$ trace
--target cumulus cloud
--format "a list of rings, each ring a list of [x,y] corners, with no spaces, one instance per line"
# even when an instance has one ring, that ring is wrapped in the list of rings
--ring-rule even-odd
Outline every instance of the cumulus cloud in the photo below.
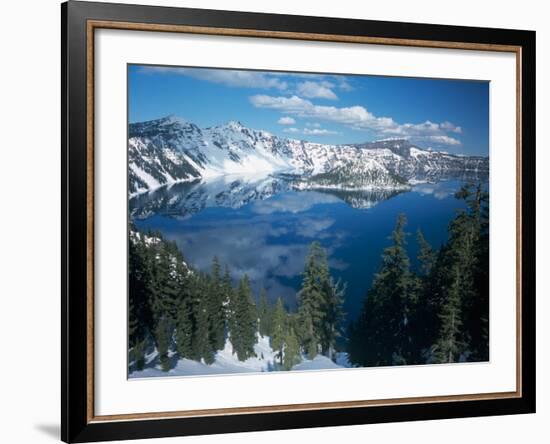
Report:
[[[297,122],[296,121],[294,118],[286,116],[284,116],[280,118],[277,123],[281,124],[282,125],[293,125]]]
[[[458,145],[461,141],[447,135],[448,132],[461,133],[461,128],[449,122],[438,123],[427,121],[417,124],[408,123],[400,124],[390,117],[380,117],[375,115],[362,106],[339,107],[313,104],[311,101],[295,95],[289,97],[285,96],[273,96],[259,94],[249,98],[254,107],[275,110],[307,119],[321,120],[345,125],[353,129],[370,131],[379,137],[399,137],[430,141],[434,143],[446,145]]]
[[[249,98],[254,107],[261,108],[272,109],[306,118],[310,118],[328,121],[361,127],[369,128],[377,124],[380,128],[394,124],[392,118],[377,118],[362,106],[342,107],[319,105],[315,105],[310,101],[294,95],[290,97],[282,96],[277,97],[266,95],[255,95]]]
[[[286,128],[282,131],[286,133],[290,133],[295,134],[300,132],[300,130],[298,128],[294,127],[289,127],[291,128]]]
[[[336,94],[331,90],[335,86],[331,83],[326,81],[318,82],[309,81],[305,81],[298,84],[297,89],[298,94],[308,98],[321,98],[333,100],[338,100]]]
[[[276,76],[264,72],[237,70],[196,68],[150,66],[152,67],[142,67],[142,72],[159,73],[168,73],[186,76],[231,87],[257,88],[266,89],[276,89],[282,91],[286,90],[288,86],[287,82]]]

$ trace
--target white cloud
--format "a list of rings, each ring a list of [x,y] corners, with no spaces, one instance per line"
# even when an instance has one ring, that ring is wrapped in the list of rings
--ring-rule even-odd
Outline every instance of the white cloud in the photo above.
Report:
[[[295,127],[291,127],[290,128],[286,128],[282,131],[284,132],[289,133],[298,133],[301,131],[297,128]]]
[[[294,118],[286,116],[284,116],[280,118],[277,123],[278,123],[282,125],[292,125],[296,123],[296,121]]]
[[[283,129],[283,132],[287,133],[296,134],[301,134],[309,136],[319,136],[339,134],[337,133],[339,132],[320,128],[320,125],[316,125],[315,127],[306,127],[302,129],[295,127],[291,127]]]
[[[354,89],[353,87],[345,77],[338,77],[338,83],[337,87],[342,90],[348,92],[353,90]]]
[[[290,97],[261,95],[255,95],[250,98],[251,103],[258,108],[263,108],[272,109],[306,118],[318,119],[347,125],[363,129],[369,129],[382,130],[398,126],[391,118],[381,117],[376,117],[365,108],[361,106],[339,107],[319,105],[315,105],[310,101],[294,95]]]
[[[313,104],[311,101],[295,95],[289,97],[283,96],[255,95],[250,98],[251,103],[256,107],[276,110],[303,118],[321,120],[345,125],[353,129],[371,131],[378,137],[399,137],[420,140],[428,140],[434,143],[445,145],[458,145],[461,141],[447,135],[448,132],[459,133],[463,130],[450,122],[435,123],[428,120],[418,124],[406,123],[400,124],[389,117],[379,117],[370,112],[363,106],[338,107]]]
[[[328,135],[339,134],[335,131],[325,129],[313,128],[315,129],[304,128],[303,133],[305,135]]]
[[[424,139],[437,144],[454,145],[459,145],[462,143],[457,139],[449,136],[443,135],[434,135],[430,136],[426,136]]]
[[[306,125],[307,127],[320,128],[321,126],[321,124],[317,122],[307,122]]]
[[[445,130],[460,134],[461,132],[462,134],[462,129],[460,126],[456,126],[450,122],[446,121],[442,123],[441,124],[441,128]]]
[[[297,85],[297,93],[305,97],[312,98],[321,98],[333,100],[337,100],[338,98],[332,90],[333,84],[329,82],[325,81],[319,82],[305,81]]]
[[[198,79],[231,87],[257,88],[266,89],[275,89],[283,91],[287,89],[288,84],[277,76],[262,72],[238,70],[216,69],[173,67],[168,67],[153,66],[149,67],[142,67],[141,71],[147,73],[166,73],[182,75]]]

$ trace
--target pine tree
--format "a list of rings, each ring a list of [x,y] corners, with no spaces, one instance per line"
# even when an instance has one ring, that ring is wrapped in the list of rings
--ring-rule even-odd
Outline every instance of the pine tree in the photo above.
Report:
[[[284,370],[291,370],[293,366],[300,362],[300,349],[298,340],[292,327],[285,337],[283,354],[284,352],[283,365]]]
[[[254,350],[254,346],[257,342],[257,329],[256,308],[253,302],[248,276],[246,274],[240,281],[237,289],[232,294],[230,313],[230,323],[229,323],[231,342],[239,360],[243,361],[255,355]]]
[[[168,354],[171,343],[171,337],[173,329],[171,322],[168,318],[164,317],[158,321],[155,331],[156,346],[159,356],[161,367],[163,371],[170,371],[170,360]]]
[[[435,251],[425,238],[421,230],[418,228],[417,235],[418,252],[417,257],[419,263],[418,290],[418,302],[416,310],[411,319],[411,332],[416,350],[414,357],[413,362],[418,363],[423,363],[431,360],[430,355],[430,350],[433,345],[434,338],[437,337],[440,322],[439,317],[440,304],[441,300],[440,293],[434,283],[441,268],[440,263],[438,266],[438,252]]]
[[[160,244],[160,248],[156,249],[156,254],[153,260],[154,266],[153,268],[151,293],[152,299],[152,309],[157,323],[160,318],[165,317],[172,321],[175,321],[179,304],[180,287],[182,286],[178,257],[174,257],[165,245]]]
[[[144,369],[145,365],[145,356],[146,338],[137,342],[133,346],[133,353],[135,364],[136,370],[140,371]]]
[[[273,324],[271,340],[271,346],[274,351],[277,351],[277,355],[279,358],[280,364],[283,365],[283,351],[287,330],[287,314],[284,308],[283,303],[281,298],[278,298],[277,300],[273,318]]]
[[[149,269],[147,259],[147,251],[142,241],[142,237],[131,225],[130,229],[132,234],[130,239],[129,246],[128,281],[129,285],[128,300],[129,307],[128,318],[128,326],[129,346],[132,354],[131,359],[135,362],[136,370],[142,370],[145,364],[145,351],[147,344],[147,340],[149,333],[153,328],[153,320],[148,298],[149,290]]]
[[[180,304],[177,317],[176,336],[177,351],[178,351],[180,358],[186,358],[193,359],[193,333],[195,326],[191,297],[190,297],[183,300]]]
[[[419,248],[418,256],[418,260],[420,264],[420,270],[422,275],[425,276],[429,275],[433,267],[435,260],[435,253],[432,247],[425,238],[421,230],[418,228],[417,235],[417,241]]]
[[[382,264],[365,299],[361,313],[356,323],[350,330],[350,358],[353,363],[365,366],[402,364],[414,361],[415,351],[410,323],[416,308],[417,296],[417,282],[410,270],[410,262],[405,248],[406,244],[405,234],[406,217],[402,214],[397,217],[396,225],[390,237],[392,244],[384,250],[382,257]]]
[[[473,254],[475,258],[472,262],[473,291],[466,295],[463,308],[464,312],[464,328],[467,333],[469,360],[485,361],[489,359],[489,218],[488,193],[484,191],[481,184],[473,185],[471,184],[463,188],[462,193],[456,196],[465,200],[468,207],[474,234]]]
[[[462,340],[462,336],[461,287],[460,289],[461,281],[459,274],[461,270],[456,265],[453,269],[455,278],[452,283],[442,307],[440,315],[441,324],[440,335],[436,345],[435,354],[436,362],[443,363],[449,363],[456,362],[459,358],[464,348],[464,344]]]
[[[303,273],[302,286],[297,296],[299,304],[298,312],[302,326],[300,333],[301,341],[302,345],[307,352],[310,359],[313,359],[319,351],[319,347],[327,345],[324,328],[326,303],[330,277],[326,255],[319,242],[313,242],[310,247],[310,251],[306,259],[305,269]]]
[[[198,272],[195,286],[194,309],[195,327],[193,332],[192,349],[196,360],[203,360],[207,364],[212,364],[215,359],[215,350],[212,344],[210,336],[211,329],[208,308],[208,299],[205,295],[209,289],[209,278],[204,274]]]
[[[259,327],[259,331],[261,336],[271,336],[272,332],[273,316],[272,309],[269,303],[268,303],[266,290],[263,287],[260,291],[258,309]]]
[[[224,274],[221,281],[222,293],[223,294],[222,299],[222,310],[224,314],[224,317],[227,321],[229,317],[228,312],[229,312],[230,302],[232,298],[233,288],[229,268],[227,265],[225,268]]]
[[[166,343],[168,348],[171,344],[169,339],[172,337],[176,323],[177,313],[180,302],[181,288],[184,285],[182,281],[181,258],[175,245],[163,241],[159,234],[155,234],[155,242],[148,247],[149,253],[149,264],[151,268],[149,294],[149,304],[151,308],[154,326],[152,333],[165,369],[168,365],[165,359],[169,348],[163,349]]]
[[[323,353],[333,360],[336,342],[342,335],[341,326],[345,317],[343,310],[343,304],[345,296],[346,286],[342,285],[340,281],[334,282],[333,278],[329,278],[326,288],[324,308],[324,318],[322,336],[322,344]]]
[[[217,257],[215,255],[212,265],[212,270],[208,284],[206,295],[208,299],[207,303],[207,307],[209,322],[209,336],[213,350],[219,350],[223,349],[225,342],[225,319],[224,306],[225,294],[222,279],[220,272],[220,265]]]
[[[130,296],[129,301],[128,331],[128,342],[130,354],[130,361],[134,360],[137,364],[138,361],[142,361],[145,357],[138,351],[136,346],[143,340],[138,333],[138,329],[140,328],[139,317],[136,313],[136,303]]]

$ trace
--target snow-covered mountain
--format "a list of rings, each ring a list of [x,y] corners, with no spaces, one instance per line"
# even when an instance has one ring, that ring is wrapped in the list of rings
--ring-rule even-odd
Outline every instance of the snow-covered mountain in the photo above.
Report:
[[[422,149],[405,140],[390,140],[351,145],[331,145],[277,137],[265,131],[247,128],[238,122],[202,129],[195,124],[173,116],[129,125],[129,193],[135,195],[164,185],[230,175],[262,175],[287,173],[299,176],[298,186],[303,188],[377,189],[406,189],[410,181],[419,175],[440,174],[444,172],[488,172],[488,158],[461,156]]]

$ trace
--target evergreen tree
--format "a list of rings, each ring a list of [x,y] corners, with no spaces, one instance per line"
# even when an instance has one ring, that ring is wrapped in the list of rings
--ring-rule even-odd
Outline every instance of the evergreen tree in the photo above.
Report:
[[[320,346],[326,347],[327,343],[325,336],[325,312],[327,300],[327,293],[330,285],[329,282],[330,277],[326,255],[319,242],[313,242],[310,247],[310,251],[306,259],[305,269],[303,273],[302,286],[297,296],[299,304],[298,312],[302,326],[300,333],[301,341],[302,345],[307,352],[310,359],[314,358],[318,352]]]
[[[208,313],[204,303],[199,303],[197,315],[197,327],[195,339],[197,354],[201,356],[201,357],[207,365],[214,363],[215,359],[215,350],[210,342],[209,333]]]
[[[284,356],[283,361],[283,366],[284,370],[291,370],[293,366],[300,362],[300,349],[297,337],[295,334],[294,329],[291,328],[287,334],[285,338],[285,343],[283,352]]]
[[[411,332],[416,351],[413,362],[418,363],[422,363],[426,361],[431,361],[430,354],[434,339],[437,335],[439,330],[439,314],[441,297],[441,293],[434,283],[438,274],[441,269],[441,264],[438,265],[438,258],[439,254],[435,251],[425,238],[421,230],[418,228],[417,235],[418,253],[417,257],[419,264],[418,291],[418,302],[416,310],[411,319]]]
[[[450,236],[446,248],[442,250],[442,260],[443,268],[438,279],[442,291],[439,335],[434,346],[436,362],[455,362],[461,359],[488,359],[488,225],[487,194],[482,191],[481,184],[476,187],[470,184],[462,187],[456,194],[456,198],[466,201],[467,209],[459,211],[449,228]]]
[[[455,278],[451,284],[441,310],[440,317],[441,322],[440,335],[436,344],[435,353],[436,362],[443,363],[449,363],[456,362],[459,358],[464,349],[464,344],[462,337],[461,286],[460,270],[458,266],[454,266],[453,269]]]
[[[339,282],[335,283],[330,274],[326,252],[318,242],[313,242],[306,260],[305,267],[302,277],[302,287],[298,294],[298,308],[299,326],[298,331],[301,344],[311,360],[319,352],[331,358],[333,357],[336,341],[341,335],[341,326],[344,316],[342,309],[345,289]]]
[[[396,225],[391,236],[392,244],[384,250],[382,257],[382,264],[365,299],[361,313],[356,323],[350,330],[350,358],[353,363],[365,366],[402,364],[414,362],[416,352],[411,330],[410,321],[416,308],[417,294],[417,282],[410,270],[410,262],[405,248],[406,244],[405,233],[406,218],[402,214],[397,217]]]
[[[277,351],[277,355],[279,358],[280,364],[283,365],[283,352],[285,341],[287,329],[287,314],[284,308],[283,303],[281,298],[278,298],[277,300],[275,309],[273,317],[273,321],[271,341],[271,346],[274,351]]]
[[[229,268],[226,264],[225,270],[223,276],[221,280],[222,298],[222,311],[225,321],[225,328],[227,332],[230,315],[231,303],[233,298],[233,294],[234,290],[232,285],[232,281]]]
[[[258,309],[259,327],[259,331],[261,336],[271,336],[272,332],[273,316],[272,309],[269,303],[268,303],[266,290],[263,287],[260,291]]]
[[[229,323],[231,342],[239,360],[243,361],[255,355],[254,350],[254,346],[257,342],[257,329],[256,308],[253,302],[248,276],[246,274],[240,281],[237,289],[232,294],[230,313],[230,323]]]
[[[302,317],[301,328],[301,337],[306,339],[302,339],[303,344],[302,346],[309,359],[314,359],[319,352],[319,345],[314,335],[313,336],[314,329],[311,317]]]
[[[160,319],[165,317],[171,321],[175,321],[179,304],[180,288],[182,284],[178,260],[181,258],[173,256],[166,245],[159,243],[160,247],[152,249],[156,256],[152,258],[154,264],[153,269],[151,287],[151,295],[152,301],[151,305],[156,324]]]
[[[154,334],[155,334],[156,345],[159,356],[161,367],[163,371],[170,371],[170,362],[168,354],[171,343],[171,339],[173,328],[170,320],[166,317],[162,317],[157,323]]]
[[[207,364],[212,364],[215,359],[215,350],[212,344],[210,335],[211,328],[208,309],[209,307],[209,300],[205,296],[209,290],[210,284],[208,277],[204,274],[198,272],[195,287],[195,298],[194,311],[195,325],[192,343],[193,353],[196,360],[203,360]]]
[[[330,277],[325,289],[324,318],[322,336],[322,344],[323,353],[333,360],[336,342],[342,335],[341,326],[345,317],[343,310],[343,306],[345,295],[346,286],[342,285],[340,281],[335,282]]]
[[[467,295],[464,305],[464,328],[468,332],[469,352],[469,360],[479,360],[484,361],[489,359],[489,216],[488,193],[484,191],[481,184],[474,185],[470,184],[462,194],[457,196],[465,200],[468,206],[473,228],[476,234],[474,238],[473,251],[475,258],[472,262],[473,285],[474,291]]]
[[[194,357],[193,348],[193,333],[195,326],[191,297],[190,297],[183,300],[180,304],[177,317],[176,338],[177,350],[181,358],[186,358],[191,359]]]
[[[432,247],[425,238],[421,230],[419,228],[417,234],[417,242],[419,247],[418,254],[418,260],[420,264],[420,271],[423,276],[427,276],[431,271],[433,267],[435,260],[435,253]]]
[[[225,316],[224,309],[225,293],[222,280],[218,258],[214,257],[212,265],[212,270],[208,284],[206,296],[208,298],[207,307],[209,322],[209,335],[210,341],[214,350],[220,350],[224,348],[225,340]]]
[[[146,251],[139,237],[134,234],[129,243],[129,296],[128,301],[129,305],[128,324],[129,346],[132,352],[132,357],[135,363],[137,371],[143,369],[145,362],[144,357],[148,333],[152,327],[152,316],[148,300],[148,269],[147,264]]]
[[[139,341],[133,345],[133,354],[135,365],[136,370],[140,371],[144,369],[145,365],[145,355],[146,339],[144,339]]]
[[[178,308],[180,303],[181,288],[184,284],[182,280],[181,263],[182,258],[174,244],[163,241],[159,234],[147,236],[155,241],[148,246],[150,271],[149,303],[152,313],[154,328],[152,332],[163,364],[163,368],[167,368],[166,354],[169,349],[164,349],[164,345],[170,346],[170,339],[173,334],[176,322]]]

